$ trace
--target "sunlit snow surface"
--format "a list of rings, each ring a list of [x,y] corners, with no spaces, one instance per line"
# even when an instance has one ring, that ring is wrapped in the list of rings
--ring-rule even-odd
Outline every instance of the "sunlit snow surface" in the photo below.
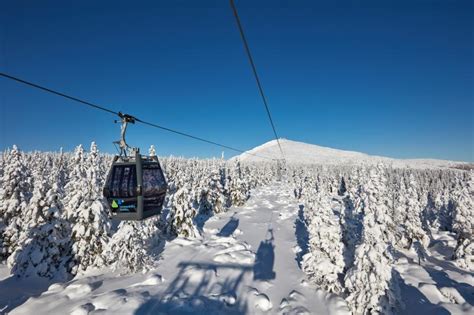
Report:
[[[395,167],[428,168],[447,168],[461,165],[467,163],[453,161],[430,159],[396,159],[385,157],[370,155],[358,152],[341,150],[284,139],[280,139],[280,143],[287,163],[300,164],[352,165],[374,165],[381,162],[387,165]],[[256,147],[237,157],[242,161],[248,162],[253,161],[269,161],[265,158],[277,159],[281,159],[281,154],[276,140],[272,140],[262,145]]]
[[[298,264],[307,247],[307,231],[300,220],[298,203],[289,195],[290,187],[273,185],[257,189],[245,206],[230,210],[205,222],[203,238],[192,240],[178,238],[166,244],[157,268],[145,274],[122,275],[106,270],[94,271],[78,277],[67,283],[49,283],[43,279],[19,279],[7,276],[6,267],[0,267],[0,312],[16,314],[210,314],[348,314],[346,303],[342,298],[327,293],[308,283]],[[448,260],[454,245],[452,234],[444,233],[435,235],[436,240],[429,249],[427,260],[418,265],[414,259],[416,255],[408,251],[399,253],[396,264],[405,307],[404,314],[473,314],[474,292],[474,275],[457,267]]]
[[[434,235],[435,240],[431,245],[425,261],[418,265],[417,257],[416,253],[408,251],[400,252],[395,268],[399,272],[402,279],[400,283],[401,286],[402,298],[406,306],[405,314],[474,314],[474,273],[461,269],[450,261],[456,242],[452,234],[448,232],[439,232]]]

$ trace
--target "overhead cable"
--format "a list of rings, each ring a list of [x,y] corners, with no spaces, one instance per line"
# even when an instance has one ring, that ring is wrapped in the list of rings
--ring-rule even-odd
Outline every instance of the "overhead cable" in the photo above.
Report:
[[[55,95],[60,96],[65,98],[90,107],[95,109],[104,111],[115,115],[120,116],[119,112],[110,109],[103,106],[92,103],[76,97],[71,96],[66,94],[19,78],[2,72],[0,72],[0,76],[26,85]],[[265,159],[273,160],[272,158],[248,152],[247,151],[206,139],[183,132],[166,127],[150,122],[145,121],[134,116],[130,115],[138,122],[156,128],[180,135],[186,137],[199,141],[213,145],[233,151],[240,153],[246,154]]]
[[[253,58],[242,26],[234,1],[230,0],[230,4],[232,8],[243,44],[253,72],[258,88],[260,94],[268,116],[271,126],[281,154],[283,159],[285,159],[283,151],[280,142],[272,117],[267,100],[261,82],[259,78]]]

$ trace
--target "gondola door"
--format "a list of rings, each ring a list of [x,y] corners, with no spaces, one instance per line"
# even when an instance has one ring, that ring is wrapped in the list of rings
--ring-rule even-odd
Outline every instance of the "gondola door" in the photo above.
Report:
[[[140,154],[137,153],[134,159],[130,158],[125,159],[115,156],[113,164],[108,176],[106,184],[104,188],[104,196],[107,198],[113,217],[122,220],[139,220],[143,219],[143,198],[141,195],[141,182],[142,178],[141,159]]]

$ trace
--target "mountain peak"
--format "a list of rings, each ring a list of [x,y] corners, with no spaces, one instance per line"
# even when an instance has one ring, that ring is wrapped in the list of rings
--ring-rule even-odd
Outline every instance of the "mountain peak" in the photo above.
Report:
[[[371,155],[359,152],[337,149],[280,138],[279,140],[287,163],[292,164],[352,165],[372,165],[382,162],[397,167],[430,168],[442,168],[453,167],[464,162],[460,162],[430,159],[397,159],[386,157]],[[232,159],[238,159],[244,162],[263,161],[268,161],[268,159],[282,159],[277,140],[271,140],[244,153]]]

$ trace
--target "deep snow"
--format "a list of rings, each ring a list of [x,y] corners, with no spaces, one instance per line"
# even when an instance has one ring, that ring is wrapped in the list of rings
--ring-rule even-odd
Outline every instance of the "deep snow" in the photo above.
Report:
[[[90,311],[106,310],[111,313],[132,314],[186,313],[219,314],[226,313],[233,314],[250,313],[255,314],[282,311],[292,313],[303,311],[308,313],[343,314],[348,312],[343,299],[313,288],[306,283],[304,274],[299,268],[296,259],[299,249],[294,227],[298,212],[298,206],[289,195],[289,187],[268,186],[257,190],[244,207],[231,209],[226,213],[209,219],[204,225],[202,238],[193,240],[178,238],[166,244],[158,267],[150,273],[121,276],[112,272],[86,274],[65,284],[54,284],[39,297],[32,298],[22,305],[14,309],[10,314],[64,314],[69,313],[86,314]],[[25,285],[18,281],[17,286]],[[0,282],[0,288],[6,289]]]
[[[307,229],[301,218],[304,210],[290,194],[291,188],[283,184],[275,184],[254,190],[251,198],[244,207],[232,208],[227,212],[210,218],[203,225],[203,237],[198,239],[177,238],[167,243],[164,248],[156,248],[157,253],[163,251],[157,268],[144,274],[121,275],[107,270],[90,271],[66,283],[52,284],[43,279],[29,278],[22,280],[7,276],[4,265],[0,269],[0,311],[20,314],[90,314],[102,311],[107,314],[243,314],[279,313],[284,314],[349,314],[346,303],[342,298],[317,289],[308,282],[298,263],[307,249]],[[419,266],[413,252],[399,252],[396,268],[400,275],[403,302],[407,305],[404,314],[472,314],[474,301],[474,274],[460,269],[447,260],[452,251],[454,237],[448,233],[436,234],[436,241],[429,250],[428,259]]]

